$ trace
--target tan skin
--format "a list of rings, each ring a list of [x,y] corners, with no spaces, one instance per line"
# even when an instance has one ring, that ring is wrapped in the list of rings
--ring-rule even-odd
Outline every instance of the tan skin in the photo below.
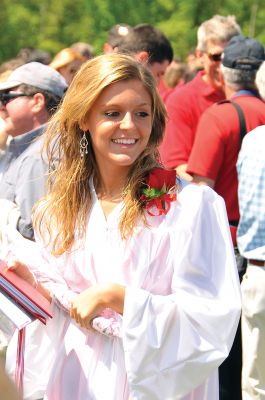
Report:
[[[4,150],[6,149],[7,139],[8,141],[8,136],[4,130],[3,130],[1,131],[0,132],[0,150]]]
[[[114,83],[104,90],[95,103],[90,112],[85,125],[82,129],[89,132],[100,175],[100,185],[96,189],[106,220],[114,208],[122,199],[122,194],[128,173],[132,165],[148,144],[152,128],[151,99],[148,93],[139,81],[134,80]],[[101,285],[95,285],[85,290],[73,299],[69,315],[84,328],[91,329],[91,320],[105,309],[110,308],[119,314],[123,314],[125,294],[125,286],[111,282]],[[16,261],[8,265],[31,284],[36,286],[35,278],[26,266]],[[38,283],[37,288],[51,302],[51,294]]]
[[[5,129],[5,124],[1,118],[1,115],[0,116],[0,150],[4,150],[6,149],[6,145],[8,138],[8,134]],[[1,114],[1,111],[0,113]]]
[[[150,70],[156,80],[158,86],[160,82],[160,81],[163,77],[166,71],[166,70],[170,63],[169,60],[166,59],[160,62],[154,62],[150,63],[148,62],[149,58],[149,53],[145,51],[141,51],[137,53],[134,56],[137,60],[143,63],[146,63],[146,65]]]
[[[46,123],[49,118],[49,114],[47,110],[46,111],[45,99],[42,93],[37,93],[32,96],[15,98],[10,101],[5,105],[1,106],[1,116],[4,121],[5,125],[5,133],[15,137],[34,129],[37,128],[43,124]],[[23,92],[18,88],[11,89],[10,92]]]
[[[221,61],[215,61],[209,57],[209,54],[222,54],[227,43],[228,42],[220,42],[208,40],[206,44],[206,50],[204,51],[197,50],[197,56],[200,58],[205,71],[205,75],[203,76],[203,80],[209,85],[216,89],[222,90],[222,83],[220,79],[220,69]]]
[[[78,60],[73,60],[68,64],[58,69],[58,71],[65,79],[68,85],[71,83],[76,73],[82,64],[82,61]]]
[[[178,176],[183,179],[187,180],[188,181],[192,181],[192,179],[193,179],[191,175],[186,172],[187,168],[187,164],[188,166],[187,162],[186,164],[182,164],[175,168]]]

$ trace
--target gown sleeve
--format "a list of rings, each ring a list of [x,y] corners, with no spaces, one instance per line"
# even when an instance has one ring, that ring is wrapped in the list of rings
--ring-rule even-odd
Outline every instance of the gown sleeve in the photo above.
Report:
[[[65,257],[56,258],[50,255],[48,251],[46,251],[40,239],[36,236],[36,242],[26,239],[14,228],[7,226],[4,232],[4,237],[6,250],[4,259],[7,260],[11,258],[16,259],[27,265],[38,281],[40,283],[50,292],[53,298],[53,302],[65,311],[69,311],[71,300],[78,294],[69,288],[62,275],[62,272],[68,259]]]
[[[67,284],[64,278],[62,273],[63,269],[68,261],[66,257],[55,258],[45,251],[41,250],[40,253],[42,257],[43,263],[40,267],[35,269],[31,264],[31,269],[34,273],[37,279],[50,293],[52,297],[52,302],[56,304],[60,308],[61,308],[68,313],[70,308],[72,299],[79,293],[70,289]]]
[[[35,277],[37,281],[43,285],[50,293],[52,297],[53,311],[57,306],[68,314],[72,299],[81,291],[75,291],[70,289],[63,277],[63,272],[67,265],[72,263],[71,255],[62,256],[56,258],[50,255],[50,253],[44,249],[41,239],[36,234],[36,243],[25,238],[13,227],[6,227],[4,234],[4,239],[6,246],[6,251],[4,255],[7,260],[10,257],[18,260],[27,265]],[[107,336],[121,337],[122,317],[114,311],[107,309],[102,312],[99,316],[93,319],[92,326],[98,332]]]
[[[175,210],[170,210],[169,218],[175,218],[175,228],[171,231],[170,244],[172,253],[173,273],[171,284],[171,294],[164,296],[151,293],[145,290],[132,287],[126,287],[125,303],[123,318],[123,343],[125,354],[125,362],[132,399],[181,399],[206,381],[229,354],[239,321],[241,304],[239,283],[225,209],[224,202],[214,191],[207,187],[195,187],[191,184],[180,193]],[[163,271],[163,262],[170,262],[168,256],[161,259],[161,271]]]

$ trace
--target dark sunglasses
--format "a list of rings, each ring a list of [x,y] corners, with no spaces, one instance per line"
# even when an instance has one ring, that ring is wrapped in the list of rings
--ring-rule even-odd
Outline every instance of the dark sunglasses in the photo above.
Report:
[[[31,95],[28,95],[24,93],[18,93],[12,92],[14,93],[0,93],[0,106],[6,106],[7,103],[13,99],[17,98],[18,97],[22,97],[24,96],[31,97]]]
[[[214,54],[208,53],[208,58],[212,61],[216,62],[220,62],[222,58],[222,53],[218,53]]]

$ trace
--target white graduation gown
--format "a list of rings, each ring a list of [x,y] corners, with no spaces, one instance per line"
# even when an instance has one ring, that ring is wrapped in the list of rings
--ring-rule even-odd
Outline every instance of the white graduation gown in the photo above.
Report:
[[[54,260],[50,259],[50,265],[43,267],[41,281],[45,282],[45,272],[49,271],[48,286],[53,293],[57,302],[67,309],[71,298],[77,293],[96,283],[115,282],[126,286],[124,312],[123,316],[116,315],[121,331],[120,337],[105,335],[83,329],[68,317],[67,328],[59,343],[45,398],[48,400],[218,400],[218,367],[229,354],[239,320],[241,303],[240,289],[228,224],[223,200],[210,188],[190,184],[180,192],[167,215],[151,217],[147,216],[150,228],[138,227],[133,237],[125,241],[121,240],[118,225],[122,204],[118,205],[106,220],[96,195],[93,190],[93,204],[88,220],[84,246],[77,243],[76,249]]]
[[[49,400],[167,400],[173,399],[192,400],[218,400],[218,389],[217,368],[227,356],[231,347],[239,320],[241,303],[240,290],[224,202],[211,188],[188,185],[178,195],[177,202],[172,202],[169,214],[161,216],[148,216],[149,228],[138,227],[137,232],[127,241],[121,241],[118,226],[118,219],[122,205],[117,206],[106,221],[99,203],[93,191],[93,206],[88,220],[85,245],[65,256],[63,266],[59,267],[59,272],[66,282],[70,290],[76,292],[96,283],[115,282],[126,286],[124,313],[121,319],[121,337],[110,337],[81,329],[75,322],[70,323],[55,362],[45,398]],[[67,296],[63,289],[59,296],[55,289],[54,295],[64,303]]]

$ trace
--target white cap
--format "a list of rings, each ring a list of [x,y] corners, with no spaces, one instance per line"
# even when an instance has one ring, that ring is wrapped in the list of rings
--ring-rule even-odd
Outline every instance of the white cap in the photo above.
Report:
[[[65,80],[62,75],[55,70],[48,66],[38,62],[31,62],[21,66],[17,68],[9,75],[8,79],[4,82],[0,83],[0,91],[11,89],[20,85],[24,84],[36,87],[40,89],[48,91],[61,98],[62,98],[68,86]]]

